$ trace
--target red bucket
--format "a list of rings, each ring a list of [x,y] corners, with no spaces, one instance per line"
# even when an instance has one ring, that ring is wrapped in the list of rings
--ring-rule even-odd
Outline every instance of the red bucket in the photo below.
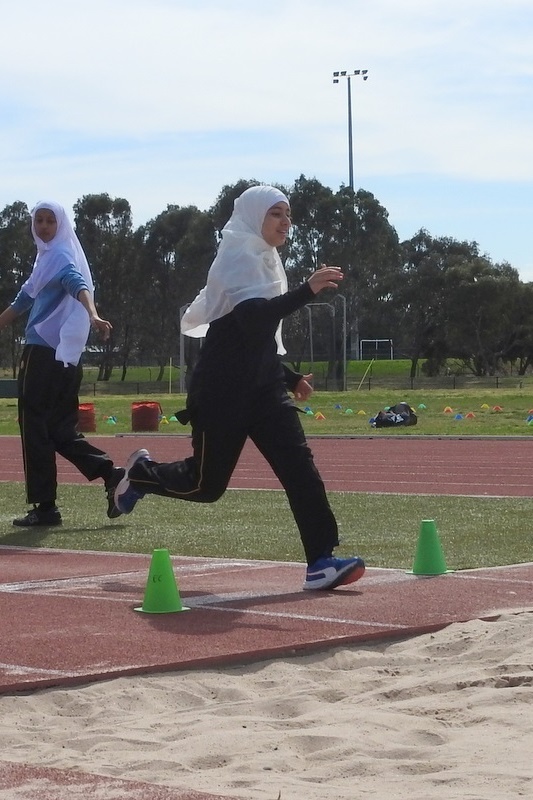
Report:
[[[132,422],[132,431],[138,432],[159,431],[160,416],[162,415],[162,410],[160,404],[156,402],[141,401],[133,403],[131,408]]]
[[[96,426],[95,409],[93,403],[83,403],[79,405],[77,430],[82,433],[87,433],[96,432]]]

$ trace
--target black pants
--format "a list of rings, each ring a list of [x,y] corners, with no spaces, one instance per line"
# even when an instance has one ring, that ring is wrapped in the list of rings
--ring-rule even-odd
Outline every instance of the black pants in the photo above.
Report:
[[[133,487],[143,492],[200,503],[210,503],[219,499],[226,489],[248,435],[273,469],[285,491],[299,531],[308,564],[312,563],[322,556],[331,554],[338,541],[337,524],[327,498],[324,485],[316,467],[296,410],[293,406],[279,404],[267,413],[257,413],[253,421],[244,422],[235,409],[226,414],[220,409],[212,408],[209,414],[204,413],[202,417],[191,414],[193,455],[181,461],[170,463],[158,463],[154,461],[139,462],[129,473]]]
[[[28,503],[55,502],[57,490],[56,452],[68,460],[89,480],[110,475],[113,468],[113,462],[106,453],[93,446],[75,429],[78,422],[78,394],[82,376],[81,365],[64,367],[62,363],[55,360],[55,350],[44,346],[28,345],[23,351],[18,379],[18,407],[27,497]]]

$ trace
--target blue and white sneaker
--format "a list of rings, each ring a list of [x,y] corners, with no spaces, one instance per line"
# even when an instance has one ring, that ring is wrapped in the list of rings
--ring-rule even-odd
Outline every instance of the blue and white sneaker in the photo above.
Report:
[[[150,460],[150,453],[145,449],[139,449],[131,454],[126,464],[124,477],[119,482],[116,487],[114,497],[114,504],[121,514],[130,514],[133,510],[137,502],[144,497],[144,493],[134,489],[131,485],[129,477],[129,472],[135,464],[141,461]]]
[[[333,589],[339,586],[353,583],[362,577],[365,571],[365,565],[363,560],[358,557],[344,559],[332,557],[322,557],[307,568],[306,577],[303,586],[303,590],[320,590]]]

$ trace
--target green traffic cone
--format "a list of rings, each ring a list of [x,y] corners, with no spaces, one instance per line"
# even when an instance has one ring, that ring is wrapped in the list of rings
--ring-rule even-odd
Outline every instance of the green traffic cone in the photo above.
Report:
[[[177,585],[168,550],[164,549],[155,549],[153,552],[142,607],[135,608],[136,611],[155,614],[171,613],[190,610],[183,606]]]
[[[444,574],[451,571],[447,568],[438,533],[434,520],[423,520],[421,524],[414,562],[411,572],[416,575],[434,576]]]

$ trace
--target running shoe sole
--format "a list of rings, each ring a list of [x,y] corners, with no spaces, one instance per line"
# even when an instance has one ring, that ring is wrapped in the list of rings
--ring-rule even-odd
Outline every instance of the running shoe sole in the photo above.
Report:
[[[365,571],[365,565],[360,560],[347,565],[340,570],[336,571],[336,575],[331,577],[329,582],[326,574],[323,579],[318,579],[315,581],[305,581],[303,586],[304,590],[328,590],[337,588],[338,586],[347,585],[355,582],[363,576]],[[321,570],[318,572],[323,572],[326,570]]]

